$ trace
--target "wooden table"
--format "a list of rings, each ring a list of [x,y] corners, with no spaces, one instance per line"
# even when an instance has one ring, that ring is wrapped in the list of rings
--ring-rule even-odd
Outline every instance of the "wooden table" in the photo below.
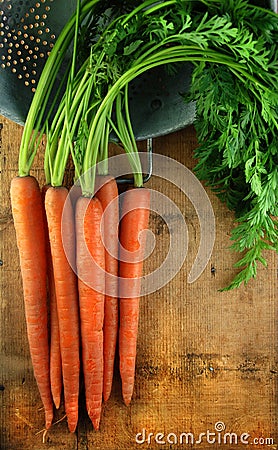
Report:
[[[80,418],[77,433],[68,433],[63,407],[55,415],[56,423],[47,434],[43,433],[44,417],[38,392],[33,376],[28,349],[23,308],[22,287],[9,194],[10,181],[17,172],[17,156],[22,131],[21,127],[0,116],[1,130],[1,235],[0,266],[1,282],[1,450],[80,449],[130,450],[142,448],[155,449],[183,448],[200,449],[245,449],[264,448],[277,449],[278,440],[277,381],[278,375],[277,352],[277,256],[269,252],[267,269],[260,267],[256,280],[232,292],[220,292],[219,289],[227,285],[237,271],[232,267],[238,256],[229,250],[231,230],[234,218],[232,213],[206,188],[216,219],[216,239],[212,255],[202,275],[192,285],[186,282],[199,245],[200,231],[198,217],[193,206],[186,196],[169,183],[162,183],[156,176],[147,183],[150,188],[158,189],[174,201],[181,211],[188,226],[189,247],[186,260],[174,279],[156,292],[142,297],[135,391],[131,407],[125,407],[122,401],[117,361],[112,396],[104,406],[100,432],[95,432],[85,413],[83,388],[80,394]],[[179,132],[153,140],[155,153],[170,156],[191,169],[195,165],[191,154],[197,143],[193,126]],[[157,251],[146,261],[145,270],[149,271],[165,257],[165,249],[169,242],[169,230],[156,214],[151,214],[150,226],[157,240]],[[33,173],[43,182],[43,161],[40,155],[35,162]],[[183,437],[183,445],[175,443]]]

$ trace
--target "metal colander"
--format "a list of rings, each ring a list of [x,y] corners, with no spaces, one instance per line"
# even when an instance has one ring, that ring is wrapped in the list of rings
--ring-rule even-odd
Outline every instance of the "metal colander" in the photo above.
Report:
[[[23,124],[45,61],[55,42],[56,38],[66,21],[74,11],[75,5],[75,0],[67,0],[67,7],[63,1],[43,0],[38,1],[26,0],[0,0],[0,86],[2,94],[0,112],[4,115],[18,123]]]
[[[14,2],[11,0],[0,0],[2,8],[0,12],[1,16],[0,46],[1,50],[1,68],[13,73],[19,81],[19,83],[34,92],[41,68],[45,60],[54,44],[57,32],[57,25],[54,21],[55,15],[51,15],[53,4],[53,0],[42,0],[33,4],[30,0]]]
[[[38,0],[0,0],[0,88],[1,92],[0,113],[19,124],[23,125],[45,61],[64,25],[76,8],[76,0]],[[130,84],[130,112],[136,139],[143,139],[169,133],[193,123],[195,111],[195,104],[186,104],[180,94],[188,91],[191,78],[191,68],[190,64],[184,64],[176,75],[172,77],[160,68],[146,73]]]

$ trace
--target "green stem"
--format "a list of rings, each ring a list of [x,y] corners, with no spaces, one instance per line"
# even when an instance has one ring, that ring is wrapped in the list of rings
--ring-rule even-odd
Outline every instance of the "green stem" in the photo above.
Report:
[[[98,171],[99,175],[108,175],[109,173],[109,166],[108,162],[109,154],[108,149],[109,145],[109,141],[111,130],[111,121],[112,105],[111,107],[107,112],[107,114],[106,118],[107,118],[103,131],[100,145],[98,161],[100,163],[98,166]]]
[[[134,175],[134,183],[135,187],[142,187],[143,185],[143,181],[142,168],[137,146],[132,126],[131,121],[128,104],[129,106],[128,93],[128,82],[125,86],[124,97],[125,110],[125,114],[127,126],[127,130],[129,134],[131,142],[131,146],[129,147],[133,150],[134,157],[136,164],[134,167],[133,171]]]
[[[75,30],[73,46],[73,50],[71,68],[69,77],[66,89],[65,98],[65,128],[66,138],[68,143],[68,147],[72,155],[74,154],[73,148],[73,144],[72,133],[74,133],[74,126],[70,126],[71,122],[70,114],[71,110],[72,98],[72,94],[74,86],[74,80],[76,64],[77,55],[78,37],[79,28],[80,10],[80,0],[77,0],[76,15]],[[62,172],[60,175],[61,180],[64,175],[64,169],[62,166]],[[65,142],[65,148],[67,148],[67,144]],[[64,141],[61,139],[62,143]],[[67,153],[65,150],[65,154]],[[76,117],[75,120],[76,123]]]
[[[47,140],[49,149],[46,153],[46,162],[45,164],[52,167],[51,174],[51,184],[57,186],[61,185],[63,178],[66,164],[71,148],[66,146],[65,141],[64,129],[67,123],[71,123],[75,116],[75,112],[79,105],[82,99],[86,100],[86,92],[91,89],[91,80],[89,72],[85,70],[83,77],[79,83],[75,83],[74,89],[72,91],[72,96],[71,100],[70,111],[67,112],[67,100],[65,95],[62,100],[59,108],[53,120],[52,125],[49,131]],[[76,126],[70,132],[72,137],[76,127]],[[59,142],[59,136],[62,136],[61,140]]]
[[[117,127],[115,124],[113,128],[118,137],[120,142],[124,149],[127,154],[135,180],[136,175],[138,171],[138,167],[136,155],[136,146],[133,150],[131,136],[128,129],[123,116],[122,93],[123,92],[119,92],[116,99],[116,113]]]
[[[38,135],[38,130],[42,128],[42,120],[49,98],[51,92],[58,73],[74,35],[75,30],[76,14],[75,13],[67,23],[60,34],[48,58],[47,59],[40,77],[36,91],[29,109],[22,137],[19,156],[19,176],[25,176],[29,175],[32,163],[35,155],[33,144],[35,138],[33,134]],[[86,15],[100,0],[85,0],[82,4],[80,12],[80,20],[82,20]]]
[[[68,159],[70,153],[74,153],[73,142],[77,127],[79,123],[83,113],[85,98],[81,95],[75,98],[71,108],[66,115],[64,125],[61,131],[61,135],[55,157],[52,176],[51,184],[54,186],[60,186],[62,183],[66,166]],[[78,170],[78,166],[76,166],[76,170]]]

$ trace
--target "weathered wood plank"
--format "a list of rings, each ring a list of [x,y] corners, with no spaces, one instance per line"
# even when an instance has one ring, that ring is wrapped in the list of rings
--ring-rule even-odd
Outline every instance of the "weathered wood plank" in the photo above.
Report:
[[[80,421],[77,434],[69,435],[65,419],[58,423],[46,434],[44,445],[42,432],[44,417],[30,362],[25,328],[21,279],[9,198],[10,179],[16,174],[17,156],[22,128],[0,116],[0,121],[3,125],[1,149],[1,177],[0,258],[3,264],[0,268],[1,304],[1,432],[0,445],[2,450],[57,449],[93,449],[118,450],[144,448],[170,448],[170,443],[158,444],[152,435],[148,446],[148,433],[163,433],[172,440],[182,432],[193,433],[196,442],[200,433],[215,432],[215,424],[220,421],[225,424],[227,433],[249,433],[251,444],[208,444],[203,436],[203,443],[192,445],[185,443],[181,446],[174,443],[171,448],[207,448],[254,449],[251,440],[257,438],[273,438],[274,444],[255,447],[277,449],[278,438],[277,383],[278,374],[277,351],[277,257],[270,253],[268,269],[260,268],[257,279],[233,292],[218,292],[234,277],[236,256],[228,250],[233,214],[207,189],[216,217],[216,240],[211,258],[204,272],[196,282],[188,285],[187,278],[197,252],[200,236],[200,229],[196,212],[190,201],[174,186],[153,176],[147,186],[158,190],[173,200],[181,210],[187,224],[189,248],[184,264],[173,280],[156,292],[142,298],[135,392],[132,404],[128,409],[122,404],[117,364],[112,396],[104,407],[100,433],[94,432],[85,412],[83,388],[80,397]],[[194,164],[191,152],[197,144],[193,127],[154,141],[154,152],[173,157],[191,169]],[[165,257],[169,243],[169,233],[164,223],[153,213],[151,217],[151,229],[155,235],[157,246],[145,265],[146,273],[161,263]],[[42,155],[35,160],[34,173],[43,182]],[[147,433],[144,444],[136,443],[135,437],[145,429]],[[56,415],[57,420],[64,417],[63,405]],[[216,433],[217,440],[224,437],[223,433]],[[174,227],[176,217],[169,218]]]

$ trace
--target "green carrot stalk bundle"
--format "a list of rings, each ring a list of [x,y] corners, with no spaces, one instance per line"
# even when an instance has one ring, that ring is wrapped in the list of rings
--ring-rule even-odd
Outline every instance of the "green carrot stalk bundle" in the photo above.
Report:
[[[54,84],[62,64],[65,60],[65,58],[74,38],[76,29],[76,24],[83,20],[87,15],[91,13],[101,0],[83,0],[81,6],[79,0],[77,2],[77,11],[69,20],[58,37],[56,43],[47,59],[40,77],[38,85],[28,112],[21,142],[19,164],[19,176],[25,176],[28,174],[38,148],[36,140],[40,141],[46,129],[46,122],[45,117],[50,117],[55,102],[49,106],[49,99],[54,90]]]
[[[63,380],[65,408],[68,421],[68,427],[71,432],[75,431],[78,419],[79,376],[80,363],[79,352],[79,323],[78,302],[77,279],[72,266],[75,259],[75,235],[74,218],[72,206],[70,202],[67,189],[63,187],[51,187],[46,191],[45,202],[45,207],[47,218],[55,284],[59,325]]]
[[[118,332],[118,230],[119,218],[118,189],[117,184],[115,179],[109,175],[97,176],[96,183],[96,196],[99,200],[102,206],[104,212],[103,219],[104,240],[105,252],[105,269],[106,273],[105,288],[104,326],[104,364],[103,387],[103,395],[104,401],[107,401],[110,395],[112,387],[117,338]]]
[[[53,418],[53,408],[50,385],[49,347],[48,342],[47,311],[47,268],[46,247],[44,229],[44,225],[43,206],[39,184],[35,178],[31,176],[13,178],[11,185],[11,198],[12,210],[20,259],[20,264],[23,283],[24,298],[28,340],[34,373],[45,411],[45,425],[47,430],[50,426]]]
[[[104,310],[105,274],[105,253],[101,233],[101,221],[103,213],[102,207],[100,201],[96,198],[92,198],[80,197],[77,202],[75,215],[76,219],[76,238],[77,248],[76,259],[78,278],[81,336],[82,348],[82,359],[85,388],[86,403],[87,411],[95,429],[98,430],[101,416],[103,385],[103,332]]]
[[[139,315],[140,279],[142,275],[145,244],[145,235],[140,237],[140,233],[148,228],[150,204],[150,191],[145,188],[135,188],[125,192],[121,208],[120,237],[120,258],[119,268],[120,284],[119,288],[120,306],[119,346],[120,368],[120,372],[122,383],[122,394],[125,405],[129,405],[133,394],[135,374],[136,348],[138,331]]]

